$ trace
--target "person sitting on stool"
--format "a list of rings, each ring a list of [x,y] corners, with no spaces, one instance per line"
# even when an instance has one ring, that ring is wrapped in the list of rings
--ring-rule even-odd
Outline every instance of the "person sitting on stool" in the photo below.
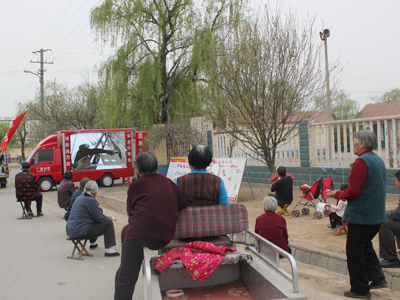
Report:
[[[33,173],[29,171],[30,169],[30,162],[23,162],[22,167],[23,171],[16,174],[15,179],[15,184],[17,201],[19,202],[24,201],[27,211],[30,216],[34,216],[31,209],[31,201],[36,201],[37,217],[43,216],[42,209],[42,194],[38,192],[38,187],[36,177]]]
[[[73,206],[66,225],[66,233],[70,238],[81,239],[90,239],[90,249],[94,249],[98,246],[96,241],[99,236],[104,235],[105,253],[106,257],[118,256],[121,255],[112,248],[112,247],[116,245],[115,234],[112,218],[104,215],[96,199],[98,192],[98,184],[94,181],[89,181],[85,186],[82,195],[77,198]]]
[[[280,207],[283,208],[285,204],[291,204],[293,200],[293,180],[291,176],[287,176],[286,169],[284,166],[280,166],[277,170],[278,175],[281,179],[272,184],[271,189],[272,192],[276,192],[276,198]]]
[[[64,175],[64,179],[61,182],[57,190],[58,203],[60,207],[61,208],[65,208],[63,209],[67,210],[70,204],[71,198],[73,194],[75,191],[75,186],[73,182],[71,181],[73,177],[73,175],[71,171],[66,171]]]
[[[255,232],[261,236],[287,252],[291,253],[288,241],[288,234],[287,229],[286,222],[285,218],[275,212],[277,208],[277,202],[276,197],[268,196],[263,199],[264,214],[261,215],[256,219]]]
[[[399,201],[399,205],[395,210],[386,211],[386,221],[381,226],[379,230],[379,243],[380,249],[379,253],[380,257],[384,259],[380,264],[382,268],[400,268],[400,262],[397,255],[396,251],[395,238],[397,239],[397,243],[399,247],[400,231],[400,199]],[[395,172],[396,182],[396,186],[400,191],[400,171]]]

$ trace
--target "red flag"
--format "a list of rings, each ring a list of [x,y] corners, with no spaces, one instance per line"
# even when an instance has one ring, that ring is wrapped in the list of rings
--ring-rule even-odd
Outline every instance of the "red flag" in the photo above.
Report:
[[[11,123],[9,128],[0,146],[0,151],[1,151],[5,150],[9,142],[13,136],[19,125],[22,120],[27,112],[26,110],[24,113],[23,113],[19,116]]]

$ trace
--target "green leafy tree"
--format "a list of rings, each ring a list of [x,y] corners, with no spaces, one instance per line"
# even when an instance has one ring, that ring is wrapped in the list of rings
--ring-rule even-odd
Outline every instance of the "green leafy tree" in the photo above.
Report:
[[[372,100],[377,103],[386,102],[393,102],[400,101],[400,90],[399,88],[395,88],[385,93],[381,96],[380,97],[376,96],[377,97],[371,97]]]
[[[353,119],[358,117],[360,112],[360,107],[357,101],[350,98],[350,95],[341,90],[341,91],[337,92],[333,91],[332,93],[332,97],[331,112],[333,120],[340,120]],[[315,105],[318,109],[327,114],[326,95],[320,94],[314,98]]]
[[[342,91],[341,91],[336,95],[335,99],[334,104],[331,110],[332,114],[332,118],[335,120],[344,120],[353,119],[357,118],[360,112],[359,110],[360,108],[359,103],[355,100],[351,99],[349,94],[347,94]]]
[[[104,82],[106,99],[101,108],[102,118],[108,126],[122,127],[133,126],[146,130],[154,124],[183,123],[201,111],[202,102],[197,92],[196,83],[203,80],[200,70],[208,54],[207,48],[213,33],[220,30],[227,24],[232,24],[238,17],[244,0],[205,0],[201,1],[187,0],[104,0],[99,6],[93,9],[91,16],[91,25],[103,43],[109,43],[116,48],[115,54],[106,61],[99,72]]]
[[[307,19],[300,23],[294,14],[290,13],[282,17],[282,13],[278,10],[274,11],[267,6],[262,16],[255,24],[244,22],[237,29],[224,33],[223,44],[213,49],[213,55],[215,59],[210,66],[209,79],[212,87],[212,91],[204,90],[211,104],[208,110],[213,121],[223,130],[230,133],[237,140],[241,141],[250,152],[258,154],[261,159],[268,167],[271,173],[275,172],[275,156],[278,145],[286,142],[296,134],[299,122],[309,118],[314,109],[313,97],[322,90],[323,76],[323,68],[320,63],[321,54],[320,45],[314,39],[319,36],[314,30],[314,19]]]

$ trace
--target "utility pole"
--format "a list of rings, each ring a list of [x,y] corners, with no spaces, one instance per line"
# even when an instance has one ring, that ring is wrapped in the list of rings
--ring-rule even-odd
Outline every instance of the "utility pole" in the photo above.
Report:
[[[330,33],[329,29],[325,29],[324,31],[319,33],[321,39],[324,43],[325,57],[325,71],[326,89],[327,105],[327,109],[328,121],[332,121],[331,108],[330,94],[329,77],[329,69],[328,56],[327,39],[330,35]],[[331,134],[331,125],[328,125],[327,128],[328,139],[328,143],[327,147],[329,155],[328,154],[328,159],[332,157],[331,146],[332,137]]]
[[[44,72],[46,71],[44,68],[44,64],[53,64],[53,62],[50,62],[44,61],[44,57],[43,53],[47,51],[51,51],[51,49],[40,49],[40,50],[32,52],[33,53],[40,53],[40,61],[29,61],[32,63],[40,63],[40,67],[37,74],[26,70],[23,71],[26,73],[31,73],[39,77],[40,85],[40,101],[41,125],[41,135],[42,139],[45,138],[44,119],[45,114],[44,109]]]

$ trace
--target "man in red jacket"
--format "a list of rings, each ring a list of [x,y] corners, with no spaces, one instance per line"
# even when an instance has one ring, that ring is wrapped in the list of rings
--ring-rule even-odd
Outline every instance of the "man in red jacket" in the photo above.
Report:
[[[140,178],[130,183],[128,190],[127,207],[128,220],[129,224],[122,229],[122,241],[123,239],[121,258],[121,264],[116,274],[115,281],[115,300],[131,300],[143,260],[143,247],[145,246],[152,250],[157,250],[166,246],[172,239],[174,235],[178,216],[178,212],[187,206],[187,201],[177,186],[168,178],[161,174],[157,174],[158,168],[158,162],[156,156],[150,152],[140,153],[136,160]]]
[[[30,163],[26,162],[22,162],[22,167],[23,171],[19,173],[15,176],[15,180],[16,196],[18,202],[23,201],[30,215],[33,216],[31,209],[31,201],[36,201],[37,215],[38,217],[43,216],[42,209],[42,194],[38,192],[38,187],[35,175],[29,171],[30,169]]]

